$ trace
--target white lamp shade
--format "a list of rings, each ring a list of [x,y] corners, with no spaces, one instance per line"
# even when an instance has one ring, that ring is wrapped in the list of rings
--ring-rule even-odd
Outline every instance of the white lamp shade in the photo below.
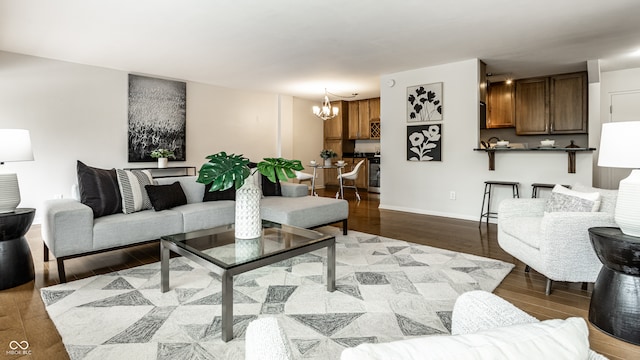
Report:
[[[640,169],[640,148],[637,144],[637,140],[640,136],[640,121],[631,121],[627,122],[615,122],[603,124],[601,135],[598,166],[620,168],[633,168],[631,174],[626,178],[620,181],[614,217],[615,221],[623,233],[630,236],[640,237]]]
[[[0,163],[5,162],[26,161],[30,161],[34,160],[33,155],[29,131],[21,129],[0,129]]]
[[[602,128],[598,162],[598,166],[618,168],[640,168],[640,146],[638,146],[638,141],[640,134],[640,121],[628,121],[626,122],[613,122],[603,124]]]
[[[5,162],[30,161],[34,160],[31,144],[29,131],[21,129],[0,129],[0,164]],[[16,173],[0,173],[0,213],[4,213],[13,212],[20,202],[20,194],[17,177]]]

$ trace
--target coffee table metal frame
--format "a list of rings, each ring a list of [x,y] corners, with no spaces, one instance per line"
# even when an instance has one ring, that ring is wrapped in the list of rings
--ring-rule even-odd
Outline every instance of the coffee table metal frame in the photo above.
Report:
[[[222,281],[221,338],[225,343],[233,339],[233,276],[272,264],[323,248],[327,247],[327,291],[331,292],[335,291],[335,237],[331,235],[322,236],[300,245],[265,255],[256,259],[237,264],[227,264],[218,259],[214,259],[200,252],[195,252],[177,245],[176,242],[191,234],[197,234],[204,236],[219,234],[226,231],[234,231],[233,224],[210,229],[162,237],[160,241],[161,261],[161,292],[167,292],[169,288],[169,267],[170,251],[183,256],[210,270],[221,277]],[[313,233],[323,235],[315,231],[289,226],[297,231]],[[279,224],[263,221],[263,227],[272,227]],[[280,228],[286,231],[287,225]]]

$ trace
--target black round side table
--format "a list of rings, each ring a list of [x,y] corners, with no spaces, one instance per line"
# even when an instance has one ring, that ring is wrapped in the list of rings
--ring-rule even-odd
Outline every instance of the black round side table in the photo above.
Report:
[[[595,227],[588,230],[595,251],[603,266],[594,285],[589,310],[589,321],[600,330],[618,339],[640,345],[640,238],[623,234],[619,228],[607,227]]]
[[[11,288],[25,283],[34,279],[34,268],[31,253],[27,242],[24,236],[31,226],[35,213],[35,209],[31,208],[18,208],[13,212],[0,214],[0,290]]]

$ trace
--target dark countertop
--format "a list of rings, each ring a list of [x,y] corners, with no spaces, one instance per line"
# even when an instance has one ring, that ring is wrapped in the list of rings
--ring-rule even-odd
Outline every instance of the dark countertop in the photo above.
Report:
[[[363,153],[345,153],[344,152],[343,157],[360,158],[371,158],[375,157],[376,153],[374,152],[365,152]]]
[[[554,147],[535,147],[533,148],[492,148],[488,149],[484,148],[474,148],[473,151],[499,152],[524,151],[533,151],[554,152],[580,151],[584,152],[587,151],[595,151],[597,148],[576,148]]]

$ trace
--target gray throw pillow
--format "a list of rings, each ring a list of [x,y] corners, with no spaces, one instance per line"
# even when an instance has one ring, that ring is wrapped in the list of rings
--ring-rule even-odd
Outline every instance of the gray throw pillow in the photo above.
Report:
[[[551,195],[547,200],[545,204],[544,212],[591,212],[598,211],[600,204],[600,194],[596,192],[592,193],[584,193],[568,189],[560,185],[556,185],[553,189]]]
[[[118,184],[122,198],[122,207],[123,213],[128,214],[143,210],[151,209],[152,205],[145,188],[146,185],[153,185],[153,180],[150,171],[146,170],[125,170],[117,169]]]

